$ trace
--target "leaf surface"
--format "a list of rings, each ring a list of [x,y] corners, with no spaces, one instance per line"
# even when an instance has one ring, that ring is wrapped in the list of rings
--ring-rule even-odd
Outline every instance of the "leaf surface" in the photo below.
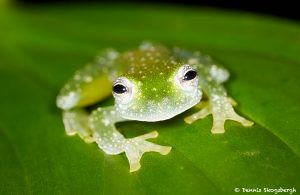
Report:
[[[12,7],[0,10],[0,109],[0,193],[51,194],[232,194],[235,188],[289,188],[294,187],[300,191],[300,126],[299,122],[300,110],[300,54],[300,26],[296,23],[275,18],[254,15],[247,13],[205,9],[171,7],[126,5],[122,6],[104,5],[92,6],[56,6],[16,8]],[[153,153],[147,153],[142,159],[142,168],[136,173],[128,173],[128,163],[124,155],[110,156],[106,155],[94,144],[87,144],[78,137],[67,137],[64,131],[60,110],[55,107],[55,98],[61,86],[76,70],[92,60],[102,48],[112,47],[121,51],[137,46],[142,40],[152,40],[171,46],[178,46],[207,53],[230,70],[231,78],[225,85],[228,92],[239,104],[236,109],[239,113],[255,122],[253,128],[244,128],[240,124],[230,121],[226,123],[226,133],[222,135],[214,135],[210,133],[213,118],[209,117],[189,125],[184,123],[183,118],[196,110],[192,109],[170,120],[156,123],[130,122],[118,124],[118,128],[128,137],[155,130],[159,130],[160,136],[154,142],[172,146],[173,150],[169,155],[163,156]],[[102,105],[113,103],[111,98]]]

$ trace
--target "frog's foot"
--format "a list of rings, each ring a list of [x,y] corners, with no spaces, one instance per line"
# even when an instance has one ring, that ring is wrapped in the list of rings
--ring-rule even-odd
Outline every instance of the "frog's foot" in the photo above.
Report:
[[[232,105],[236,105],[236,103],[233,99],[225,97],[216,97],[211,100],[210,100],[206,107],[205,107],[201,110],[193,115],[189,116],[184,119],[186,123],[190,124],[199,119],[205,118],[207,115],[212,114],[213,118],[213,126],[211,130],[212,133],[216,134],[223,133],[225,132],[224,125],[226,120],[231,120],[236,121],[240,123],[244,126],[252,126],[253,122],[246,119],[242,117],[235,112]]]
[[[124,150],[128,159],[130,167],[130,172],[132,172],[136,171],[141,167],[140,162],[140,160],[142,156],[145,152],[157,152],[163,155],[165,155],[169,153],[172,147],[168,146],[163,146],[159,145],[146,141],[146,139],[155,138],[159,135],[157,131],[154,131],[140,136],[129,139],[126,140],[126,142]]]
[[[67,135],[71,135],[70,136],[77,134],[87,143],[90,143],[95,141],[96,140],[92,137],[92,133],[90,130],[88,126],[88,115],[84,110],[80,109],[74,109],[72,110],[67,110],[63,112],[63,121]]]

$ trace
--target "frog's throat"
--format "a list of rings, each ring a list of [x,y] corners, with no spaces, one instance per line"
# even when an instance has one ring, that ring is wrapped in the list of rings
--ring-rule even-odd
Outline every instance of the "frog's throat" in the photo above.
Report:
[[[198,90],[197,94],[190,97],[186,97],[183,102],[178,103],[170,101],[167,99],[159,103],[154,103],[150,101],[144,106],[142,107],[134,108],[136,107],[123,108],[119,106],[115,107],[120,116],[125,119],[132,120],[151,122],[167,120],[174,117],[179,114],[189,109],[194,106],[198,103],[200,102],[202,96],[202,92]]]

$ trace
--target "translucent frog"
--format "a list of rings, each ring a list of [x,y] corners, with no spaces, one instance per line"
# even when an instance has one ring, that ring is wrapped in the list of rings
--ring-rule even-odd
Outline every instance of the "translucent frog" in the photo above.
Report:
[[[170,49],[162,45],[149,42],[145,42],[135,49],[121,53],[111,49],[103,51],[94,62],[77,71],[61,90],[57,98],[57,106],[63,110],[63,121],[67,135],[78,135],[88,143],[95,142],[106,154],[115,155],[125,152],[129,162],[130,172],[136,171],[141,167],[140,162],[142,155],[146,152],[157,152],[163,155],[169,154],[171,146],[163,146],[149,142],[148,139],[157,137],[159,132],[155,131],[133,138],[126,138],[116,129],[115,124],[121,122],[133,120],[151,122],[167,120],[195,106],[199,111],[183,120],[190,124],[211,114],[213,118],[212,133],[220,134],[225,132],[224,124],[227,119],[239,122],[244,126],[252,126],[252,122],[238,115],[232,107],[236,104],[234,100],[228,97],[226,91],[222,85],[229,77],[229,72],[221,66],[216,64],[210,57],[199,52],[192,52],[178,48]],[[90,113],[85,110],[87,106],[92,105],[113,94],[116,103],[112,106],[97,108]]]

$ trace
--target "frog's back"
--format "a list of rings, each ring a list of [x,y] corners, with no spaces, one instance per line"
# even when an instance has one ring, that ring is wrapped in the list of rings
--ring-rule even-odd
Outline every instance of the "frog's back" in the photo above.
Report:
[[[198,51],[190,51],[176,47],[170,49],[162,45],[149,42],[145,42],[140,45],[138,49],[133,50],[125,52],[118,58],[118,76],[123,76],[131,78],[135,80],[151,79],[156,80],[154,79],[160,80],[162,76],[166,78],[173,74],[176,69],[180,66],[184,64],[188,64],[198,71],[198,73],[207,79],[209,76],[213,79],[218,83],[222,83],[228,80],[229,76],[229,72],[223,67],[214,61],[209,55],[203,54]]]
[[[173,69],[178,66],[177,61],[172,54],[171,50],[163,46],[158,44],[154,44],[148,42],[141,44],[139,48],[137,49],[125,52],[121,55],[118,62],[119,66],[118,73],[119,71],[119,76],[126,76],[138,80],[144,77],[156,77],[162,74],[166,75],[171,74]]]

